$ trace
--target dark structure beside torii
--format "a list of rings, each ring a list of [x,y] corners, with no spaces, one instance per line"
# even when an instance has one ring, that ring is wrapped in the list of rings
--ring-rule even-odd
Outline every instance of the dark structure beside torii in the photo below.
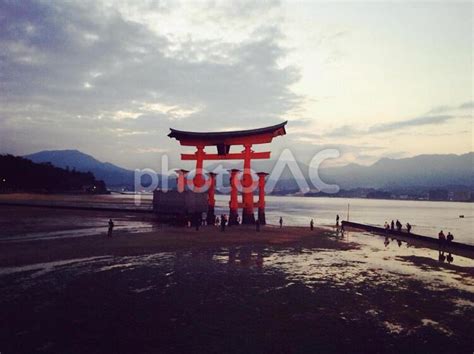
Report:
[[[194,190],[198,191],[208,189],[208,221],[214,223],[215,215],[214,211],[215,203],[214,195],[216,175],[211,172],[207,180],[203,174],[203,160],[243,160],[244,164],[243,176],[241,180],[236,179],[241,171],[234,169],[230,170],[230,179],[231,191],[229,205],[229,224],[237,224],[238,209],[242,207],[242,224],[255,224],[254,207],[258,206],[258,218],[260,223],[265,224],[265,178],[268,174],[264,172],[258,172],[259,201],[255,205],[253,199],[253,192],[256,186],[251,174],[251,159],[270,159],[270,152],[256,152],[252,150],[252,145],[271,143],[274,137],[286,135],[285,125],[287,121],[273,126],[256,129],[219,132],[191,132],[172,129],[168,137],[177,139],[182,146],[194,146],[197,150],[193,153],[181,154],[181,160],[196,160],[196,173],[193,180]],[[178,191],[185,191],[187,170],[178,170]],[[230,149],[232,145],[243,146],[243,151],[239,153],[231,153]],[[238,202],[238,183],[242,185],[242,203]],[[206,152],[205,147],[216,146],[217,152],[213,153]]]

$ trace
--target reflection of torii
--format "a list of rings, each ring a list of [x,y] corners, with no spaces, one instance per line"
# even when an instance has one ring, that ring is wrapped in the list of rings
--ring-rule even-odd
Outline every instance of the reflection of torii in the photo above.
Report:
[[[203,191],[207,188],[213,189],[209,198],[209,206],[208,217],[214,219],[214,208],[215,204],[214,197],[215,174],[206,179],[203,173],[203,160],[244,160],[243,178],[238,180],[239,170],[231,170],[231,198],[229,204],[230,209],[229,216],[229,225],[236,224],[239,206],[243,208],[242,219],[243,224],[255,224],[254,206],[259,208],[259,219],[261,224],[265,224],[264,199],[265,173],[259,173],[258,185],[259,189],[259,203],[254,205],[253,192],[256,186],[251,175],[251,159],[270,159],[270,152],[256,152],[251,149],[254,144],[262,144],[271,143],[274,137],[281,136],[286,134],[285,126],[287,121],[276,125],[257,129],[222,132],[191,132],[172,129],[168,137],[177,139],[182,146],[196,146],[196,152],[191,154],[181,154],[181,160],[196,160],[196,171],[193,180],[193,191]],[[182,185],[184,191],[186,173],[178,173],[178,187]],[[245,149],[239,153],[230,153],[231,145],[242,145]],[[216,146],[218,153],[210,154],[205,151],[205,146]],[[238,203],[237,196],[237,190],[240,184],[242,188],[242,203]]]

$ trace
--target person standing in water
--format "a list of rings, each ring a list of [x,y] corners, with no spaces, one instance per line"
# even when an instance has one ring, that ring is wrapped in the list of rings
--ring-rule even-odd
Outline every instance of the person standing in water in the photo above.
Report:
[[[339,227],[339,222],[340,218],[338,214],[336,216],[336,227]]]
[[[281,229],[283,225],[283,219],[284,218],[280,217],[279,222],[279,223]]]
[[[108,233],[107,235],[108,237],[112,237],[113,230],[114,226],[114,221],[113,223],[112,219],[109,219],[108,225],[109,225],[108,229]]]
[[[310,224],[310,229],[311,231],[314,230],[314,223],[313,219],[311,219]]]

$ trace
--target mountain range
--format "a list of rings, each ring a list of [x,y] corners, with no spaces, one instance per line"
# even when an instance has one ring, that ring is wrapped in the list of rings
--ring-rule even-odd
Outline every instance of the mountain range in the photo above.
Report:
[[[134,183],[134,171],[119,167],[111,163],[99,161],[92,156],[81,152],[77,150],[52,150],[50,151],[43,151],[23,156],[26,158],[37,163],[44,163],[48,162],[57,167],[73,169],[82,172],[92,172],[96,178],[105,182],[108,187],[133,187]]]
[[[466,186],[470,188],[474,187],[474,152],[458,155],[453,154],[439,155],[419,155],[411,158],[395,159],[384,158],[369,166],[350,164],[339,167],[326,167],[320,169],[319,175],[325,183],[339,185],[341,189],[364,188],[395,189],[421,186],[430,188],[454,185]],[[83,172],[91,171],[97,179],[104,180],[108,187],[120,187],[133,188],[134,182],[134,171],[122,168],[107,162],[102,162],[89,155],[76,150],[55,150],[51,151],[44,151],[24,156],[26,158],[38,163],[49,162],[54,166],[73,169]],[[279,178],[277,186],[281,189],[294,189],[298,186],[287,166]],[[253,165],[256,170],[271,172],[276,163],[275,159],[264,161],[255,161]],[[240,167],[240,163],[228,163],[224,162],[220,164],[212,164],[205,166],[210,171],[220,165],[224,168],[231,168]],[[309,167],[301,162],[297,162],[304,178],[308,181]]]

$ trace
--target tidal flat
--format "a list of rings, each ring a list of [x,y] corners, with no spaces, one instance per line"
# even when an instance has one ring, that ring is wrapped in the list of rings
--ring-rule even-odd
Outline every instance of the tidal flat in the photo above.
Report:
[[[107,213],[2,207],[0,222],[5,236],[0,249],[0,301],[1,321],[0,340],[2,353],[220,353],[411,352],[444,352],[469,353],[473,352],[474,304],[474,265],[472,259],[451,255],[449,261],[436,250],[417,247],[394,240],[359,232],[336,233],[332,228],[321,226],[312,231],[302,227],[264,227],[260,233],[251,227],[232,227],[223,232],[211,225],[199,230],[169,227],[132,214],[113,214],[118,227],[112,238],[105,237]]]

